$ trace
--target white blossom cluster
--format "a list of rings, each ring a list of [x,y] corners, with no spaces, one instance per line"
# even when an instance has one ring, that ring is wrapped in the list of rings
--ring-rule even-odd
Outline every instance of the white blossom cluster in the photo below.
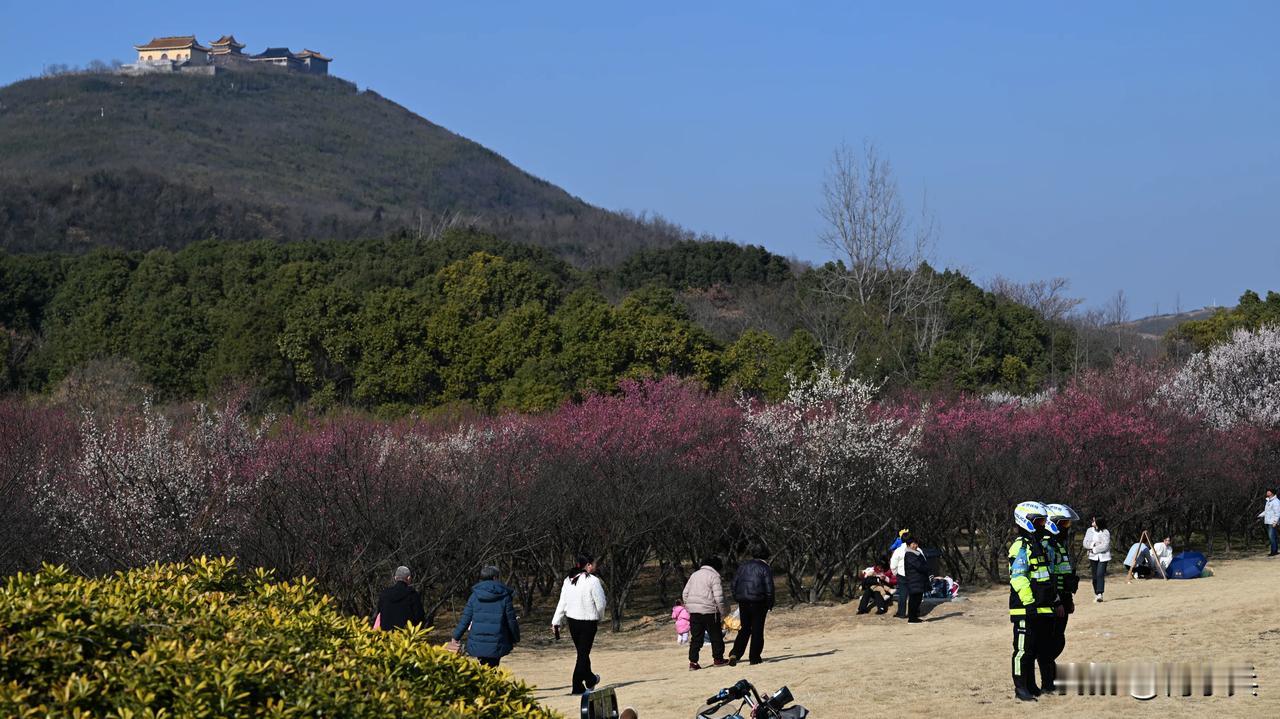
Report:
[[[1280,427],[1280,328],[1264,327],[1255,331],[1240,329],[1234,333],[1231,341],[1193,355],[1173,379],[1160,389],[1160,397],[1189,413],[1198,415],[1217,428],[1225,428],[1241,423],[1265,427]]]
[[[1000,390],[996,390],[989,392],[982,397],[983,401],[992,405],[1013,405],[1028,409],[1036,408],[1050,401],[1054,395],[1054,391],[1049,389],[1029,395],[1019,395]]]
[[[447,433],[436,435],[413,432],[397,437],[386,437],[388,451],[394,450],[408,453],[415,461],[422,462],[440,461],[469,455],[478,451],[494,442],[502,431],[469,423]]]
[[[802,382],[791,376],[789,393],[779,404],[754,406],[744,402],[749,489],[766,499],[768,508],[776,512],[798,511],[830,512],[852,518],[870,509],[873,504],[894,495],[920,473],[923,465],[915,450],[919,443],[922,428],[917,424],[904,428],[902,419],[872,417],[873,401],[879,387],[836,371],[820,371],[812,381]]]
[[[54,532],[75,539],[66,543],[69,558],[85,568],[131,566],[149,562],[179,560],[204,551],[216,550],[233,515],[229,508],[252,492],[251,485],[237,480],[232,471],[255,448],[255,434],[236,412],[224,412],[198,407],[191,432],[175,433],[172,421],[145,402],[139,426],[120,418],[103,428],[89,411],[81,414],[79,459],[64,476],[48,475],[36,487],[37,509]]]

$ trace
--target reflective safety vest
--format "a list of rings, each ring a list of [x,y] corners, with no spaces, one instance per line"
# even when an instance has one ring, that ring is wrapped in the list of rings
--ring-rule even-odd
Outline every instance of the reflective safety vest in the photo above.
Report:
[[[1069,593],[1074,594],[1078,585],[1078,578],[1075,574],[1066,545],[1057,536],[1045,536],[1042,540],[1042,544],[1047,554],[1049,570],[1054,582],[1054,586],[1059,595],[1059,604],[1063,593]]]
[[[1052,614],[1057,594],[1050,568],[1049,556],[1041,542],[1027,535],[1020,535],[1010,546],[1008,556],[1011,589],[1009,603],[1011,616],[1025,616],[1031,607],[1037,614]]]

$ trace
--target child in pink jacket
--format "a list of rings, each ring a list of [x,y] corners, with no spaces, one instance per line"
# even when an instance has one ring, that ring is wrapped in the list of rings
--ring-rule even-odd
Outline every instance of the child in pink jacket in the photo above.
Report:
[[[682,600],[678,600],[672,610],[672,618],[675,622],[675,626],[678,644],[685,644],[689,643],[691,626],[690,619],[690,614],[683,604]]]

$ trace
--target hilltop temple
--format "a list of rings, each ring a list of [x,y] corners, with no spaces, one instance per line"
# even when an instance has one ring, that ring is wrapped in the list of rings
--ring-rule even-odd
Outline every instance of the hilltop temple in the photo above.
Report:
[[[276,67],[297,72],[326,75],[332,58],[310,49],[295,53],[284,47],[271,47],[256,55],[243,54],[245,45],[237,41],[233,35],[224,35],[206,47],[200,44],[194,35],[158,37],[145,44],[133,46],[138,53],[137,62],[122,67],[122,72],[132,74],[177,72],[199,74],[215,74],[219,67],[251,66]]]

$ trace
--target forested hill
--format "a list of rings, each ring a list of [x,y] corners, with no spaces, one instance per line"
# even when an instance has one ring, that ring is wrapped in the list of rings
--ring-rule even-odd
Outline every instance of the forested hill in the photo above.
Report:
[[[520,169],[487,148],[436,125],[377,94],[337,78],[264,71],[242,71],[210,77],[83,74],[27,80],[0,88],[0,249],[11,251],[81,251],[105,245],[124,249],[177,248],[203,239],[337,239],[381,235],[402,228],[425,234],[453,217],[517,242],[546,246],[577,265],[612,264],[639,248],[668,245],[682,233],[672,227],[601,210]]]
[[[432,240],[405,236],[343,241],[194,243],[178,251],[101,249],[79,254],[0,253],[0,392],[40,392],[91,404],[145,389],[156,400],[212,396],[229,385],[251,385],[273,407],[353,405],[388,414],[448,407],[541,410],[594,391],[612,391],[628,378],[674,375],[696,379],[709,388],[778,399],[789,389],[788,373],[805,376],[824,355],[818,336],[805,329],[833,312],[815,291],[817,269],[794,268],[763,249],[724,242],[681,242],[664,249],[639,252],[622,264],[585,273],[545,250],[455,228]],[[1007,298],[985,291],[957,272],[935,275],[946,294],[936,311],[943,331],[931,348],[919,350],[912,336],[867,332],[855,370],[901,387],[1028,392],[1059,379],[1089,353],[1071,329]]]

